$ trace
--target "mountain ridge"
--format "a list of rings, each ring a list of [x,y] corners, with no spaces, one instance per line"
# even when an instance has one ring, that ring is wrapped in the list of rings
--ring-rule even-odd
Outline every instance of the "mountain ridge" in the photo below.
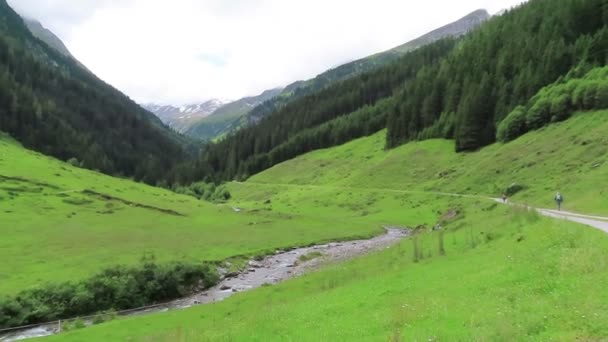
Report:
[[[206,128],[207,122],[201,121],[194,124],[185,134],[195,138],[214,139],[209,134],[223,135],[242,127],[257,123],[265,116],[295,99],[306,95],[338,82],[351,78],[357,75],[394,61],[406,53],[445,37],[457,37],[467,33],[492,17],[485,9],[478,9],[455,21],[440,27],[411,41],[386,51],[334,67],[308,80],[299,80],[289,84],[283,90],[272,97],[255,106],[248,111],[241,113],[231,113],[232,123],[223,131]]]

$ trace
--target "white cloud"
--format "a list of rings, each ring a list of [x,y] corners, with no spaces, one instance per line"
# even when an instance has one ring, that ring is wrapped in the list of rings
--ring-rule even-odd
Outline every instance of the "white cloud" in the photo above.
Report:
[[[256,94],[264,90],[310,77],[338,64],[384,50],[403,43],[442,25],[455,20],[478,8],[486,8],[492,13],[517,4],[523,0],[467,0],[461,1],[431,0],[418,1],[398,0],[229,0],[102,0],[8,0],[18,11],[41,21],[60,36],[74,55],[99,76],[139,101],[178,104],[199,101],[214,97],[233,98]]]

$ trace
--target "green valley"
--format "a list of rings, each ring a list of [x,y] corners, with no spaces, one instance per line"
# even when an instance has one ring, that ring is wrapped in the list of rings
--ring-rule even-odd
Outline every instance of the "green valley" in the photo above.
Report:
[[[379,52],[406,40],[397,31],[406,26],[410,39],[451,17],[411,15],[412,4],[378,0],[344,4],[268,2],[226,5],[222,2],[82,2],[77,8],[36,4],[29,0],[0,0],[0,311],[0,342],[40,337],[49,341],[605,341],[608,337],[608,0],[490,0],[489,6],[397,48],[355,61],[352,56],[373,47]],[[240,97],[313,70],[326,70],[335,59],[352,61],[312,78],[230,103],[220,99]],[[428,0],[423,4],[442,15],[468,5]],[[323,56],[328,48],[344,50]]]
[[[249,211],[264,211],[294,215],[313,215],[334,221],[328,227],[345,224],[354,227],[359,223],[372,227],[382,223],[411,226],[443,224],[445,231],[423,230],[412,238],[388,250],[350,262],[331,265],[319,272],[277,285],[238,295],[221,303],[144,317],[125,318],[88,329],[61,334],[48,340],[145,340],[170,341],[241,340],[407,340],[436,339],[440,340],[595,339],[606,335],[605,287],[608,283],[606,270],[608,238],[604,233],[581,225],[541,217],[525,210],[498,205],[485,196],[497,196],[512,182],[521,182],[525,189],[513,197],[514,201],[549,207],[554,190],[560,190],[567,196],[567,209],[600,214],[608,212],[604,180],[608,169],[605,135],[607,111],[578,114],[572,119],[526,135],[508,144],[497,144],[467,155],[453,153],[453,141],[435,140],[407,144],[395,150],[384,151],[384,132],[331,149],[314,152],[279,165],[243,183],[232,183],[233,203]],[[460,197],[441,195],[433,192],[458,192],[480,196]],[[574,172],[571,165],[580,157],[581,162]],[[585,131],[586,143],[575,139]],[[529,156],[538,162],[534,163],[521,156]]]

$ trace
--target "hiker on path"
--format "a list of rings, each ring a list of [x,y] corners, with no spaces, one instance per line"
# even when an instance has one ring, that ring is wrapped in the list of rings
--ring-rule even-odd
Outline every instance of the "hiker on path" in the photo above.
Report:
[[[558,207],[558,211],[561,211],[561,206],[564,199],[560,192],[557,192],[554,199],[556,202]]]
[[[503,193],[501,198],[502,198],[503,203],[506,203],[508,198],[506,194],[504,193]]]

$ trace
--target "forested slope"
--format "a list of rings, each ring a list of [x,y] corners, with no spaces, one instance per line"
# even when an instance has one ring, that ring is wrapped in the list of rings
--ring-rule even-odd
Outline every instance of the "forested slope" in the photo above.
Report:
[[[164,173],[183,157],[181,138],[167,128],[156,118],[121,93],[82,68],[72,59],[63,55],[36,38],[29,31],[20,17],[8,6],[5,0],[0,0],[0,131],[5,131],[28,147],[64,160],[75,158],[83,166],[110,174],[128,176],[154,184],[162,178]]]
[[[583,72],[595,66],[606,64],[608,56],[608,2],[604,0],[534,0],[486,24],[478,30],[467,36],[459,48],[455,50],[440,64],[429,66],[421,70],[416,80],[405,87],[399,96],[400,102],[388,118],[388,146],[393,147],[413,139],[433,137],[455,138],[457,151],[473,150],[495,141],[497,125],[518,105],[524,104],[543,87],[555,81],[577,66]]]
[[[211,146],[197,165],[198,173],[213,174],[217,180],[249,176],[285,160],[314,149],[332,146],[388,127],[387,147],[391,148],[412,140],[434,138],[456,139],[456,151],[473,150],[496,141],[497,128],[504,118],[519,105],[524,105],[542,88],[565,76],[580,77],[594,67],[605,65],[608,57],[608,2],[604,0],[534,0],[489,21],[456,43],[450,40],[437,42],[417,51],[412,52],[390,65],[337,84],[292,102],[262,120],[256,125],[242,130]],[[579,109],[593,109],[602,107],[592,106]]]

